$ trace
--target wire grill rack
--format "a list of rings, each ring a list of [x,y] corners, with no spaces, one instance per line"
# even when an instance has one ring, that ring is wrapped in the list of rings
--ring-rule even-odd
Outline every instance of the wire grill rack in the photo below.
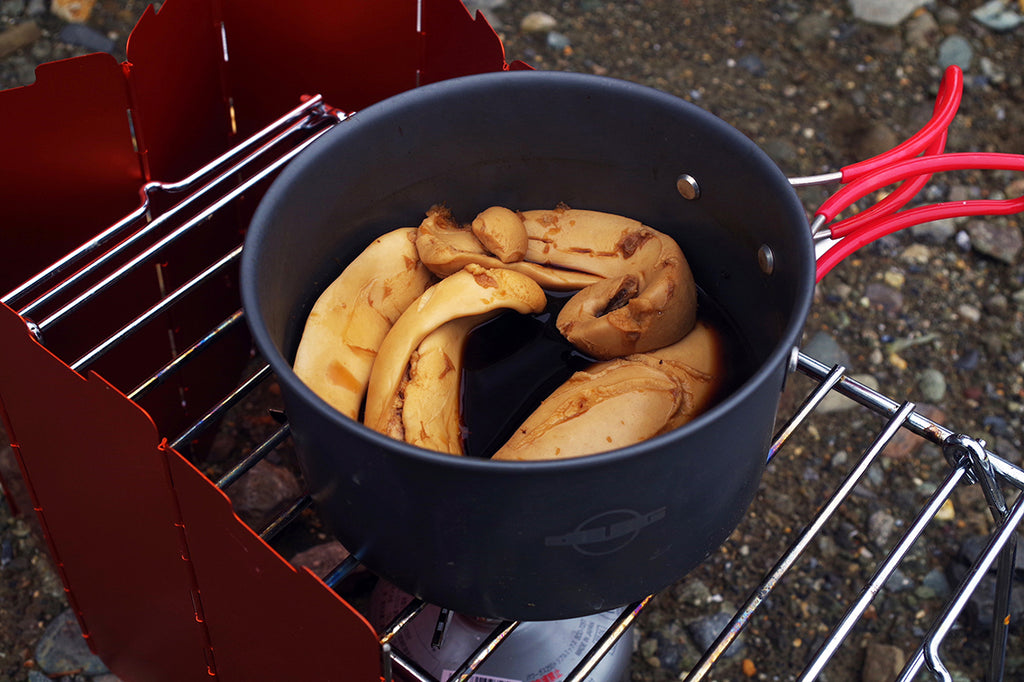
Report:
[[[920,414],[912,403],[896,401],[850,378],[844,366],[829,367],[795,350],[790,369],[811,378],[814,385],[792,417],[780,428],[767,456],[770,461],[808,421],[825,396],[837,392],[882,417],[884,425],[845,478],[820,507],[759,585],[751,586],[750,595],[685,680],[709,680],[723,656],[774,589],[848,497],[892,438],[903,428],[941,447],[948,464],[947,474],[888,555],[878,562],[876,569],[800,675],[799,680],[814,680],[823,671],[934,516],[958,486],[976,484],[981,488],[993,518],[986,546],[929,628],[898,679],[911,680],[923,671],[940,680],[952,680],[939,648],[987,572],[995,570],[999,581],[987,678],[1003,680],[1017,527],[1024,515],[1024,471],[987,450],[983,442],[952,431]],[[254,189],[320,136],[345,119],[345,115],[325,105],[319,97],[309,97],[301,105],[180,182],[146,185],[139,208],[0,299],[19,314],[40,343],[46,345],[49,335],[82,308],[140,268],[160,268],[166,250],[190,234],[217,226],[211,219]],[[194,295],[204,284],[229,272],[243,248],[237,243],[225,253],[206,254],[209,262],[174,288],[161,287],[159,300],[138,310],[115,310],[122,321],[111,333],[88,343],[77,356],[64,359],[71,370],[82,372],[138,332],[170,312],[187,316],[203,302]],[[239,308],[183,348],[174,348],[171,360],[123,391],[130,401],[140,401],[210,349],[244,319]],[[265,363],[167,442],[170,449],[185,452],[230,410],[273,374]],[[416,599],[378,635],[380,669],[388,681],[396,669],[418,681],[434,682],[434,678],[390,643],[396,634],[421,612],[425,603]],[[600,660],[637,621],[652,597],[625,607],[614,623],[565,679],[574,682],[587,679]],[[211,486],[227,489],[290,437],[286,417],[277,414],[279,427],[264,442],[237,460]],[[450,679],[469,680],[488,657],[517,627],[517,622],[503,622]],[[268,543],[312,504],[309,496],[301,496],[265,527],[254,530]],[[333,590],[360,565],[352,556],[327,574],[322,583]],[[76,585],[66,584],[69,596],[74,598]],[[94,615],[86,612],[82,618],[87,624]]]

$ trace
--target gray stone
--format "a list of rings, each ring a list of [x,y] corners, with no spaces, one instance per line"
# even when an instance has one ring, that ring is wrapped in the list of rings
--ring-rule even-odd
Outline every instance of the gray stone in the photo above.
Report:
[[[651,655],[657,659],[659,668],[674,674],[678,674],[688,670],[697,663],[700,657],[700,653],[683,633],[682,628],[678,623],[672,622],[664,625],[655,632],[654,638],[657,645]]]
[[[20,15],[25,11],[26,7],[25,0],[3,0],[0,3],[0,13],[8,17],[15,17]]]
[[[938,244],[946,241],[955,235],[957,229],[955,221],[951,218],[948,218],[912,226],[909,231],[916,239]]]
[[[962,540],[957,557],[966,563],[973,564],[982,556],[989,540],[989,536],[971,535]],[[1017,533],[1016,538],[1018,550],[1015,554],[1014,570],[1018,572],[1024,572],[1024,539],[1024,535]],[[998,571],[998,563],[994,562],[988,571],[994,574]]]
[[[799,158],[799,153],[796,147],[790,140],[779,138],[771,138],[763,144],[762,149],[774,160],[781,165],[791,163],[795,161]]]
[[[942,372],[933,368],[929,368],[922,371],[918,379],[918,387],[924,400],[930,403],[941,403],[945,397],[947,389],[947,383]]]
[[[542,12],[531,12],[524,17],[520,23],[520,29],[525,33],[546,33],[552,31],[557,25],[557,20],[549,14]]]
[[[114,41],[98,31],[84,24],[70,23],[64,26],[58,35],[58,39],[63,42],[97,52],[113,53],[116,47]]]
[[[964,613],[969,627],[982,634],[991,633],[995,608],[997,585],[997,578],[995,574],[989,573],[981,578],[977,588],[971,595]],[[1018,622],[1024,615],[1024,590],[1018,589],[1013,589],[1010,596],[1009,610],[1011,623]],[[966,567],[958,566],[953,576],[955,582],[963,579]]]
[[[896,568],[885,583],[885,587],[888,591],[896,593],[902,592],[914,588],[914,582],[909,578],[898,568]]]
[[[833,21],[830,16],[822,13],[816,13],[803,16],[795,24],[796,35],[800,45],[812,48],[825,46],[830,38]]]
[[[1003,65],[994,61],[988,57],[982,57],[979,62],[981,72],[992,84],[1001,84],[1006,82],[1007,78],[1007,73]]]
[[[946,5],[942,5],[938,7],[936,17],[941,25],[950,26],[958,24],[960,20],[960,13],[956,8]]]
[[[505,6],[507,4],[507,0],[467,0],[463,3],[471,12],[475,12],[475,10],[489,10]]]
[[[323,578],[349,556],[349,552],[337,541],[330,541],[312,547],[293,556],[290,562],[295,568],[304,567],[308,568],[319,577]]]
[[[853,142],[853,149],[859,158],[869,158],[885,152],[898,145],[901,140],[894,130],[887,124],[883,122],[872,122],[866,126]]]
[[[895,26],[901,23],[917,9],[926,4],[927,0],[850,0],[849,4],[855,18],[869,23],[887,26]]]
[[[287,468],[262,460],[226,491],[239,517],[253,528],[259,530],[286,504],[292,502],[301,495],[301,488],[294,474]]]
[[[68,609],[61,613],[48,625],[36,647],[34,657],[40,669],[48,675],[71,671],[79,671],[87,675],[97,675],[109,673],[105,663],[90,651],[73,612]]]
[[[957,307],[957,314],[963,320],[972,324],[976,324],[981,321],[982,314],[979,309],[969,304],[963,303]]]
[[[804,345],[803,350],[806,354],[829,366],[840,365],[849,366],[850,360],[849,354],[843,349],[831,334],[825,331],[819,331]]]
[[[959,66],[964,72],[968,71],[972,63],[974,54],[973,49],[969,41],[964,37],[960,35],[953,35],[948,37],[939,45],[938,58],[938,63],[941,69],[945,69],[952,65]]]
[[[570,47],[571,43],[570,39],[566,35],[556,31],[552,31],[547,34],[546,43],[549,48],[556,51],[562,51]]]
[[[1006,296],[1001,293],[994,294],[984,302],[984,309],[988,314],[998,315],[1005,314],[1009,308],[1009,302]]]
[[[868,529],[873,543],[880,549],[884,549],[888,548],[889,543],[896,528],[896,519],[890,514],[882,509],[871,514],[868,520]]]
[[[1019,228],[1013,224],[982,220],[971,220],[966,227],[972,248],[982,254],[1007,264],[1015,264],[1018,255],[1024,245],[1024,239]]]
[[[971,12],[972,19],[994,31],[1003,32],[1014,30],[1024,22],[1024,17],[1015,10],[1013,6],[1001,0],[990,0]]]
[[[1022,463],[1022,453],[1014,444],[1010,439],[998,435],[993,446],[993,451],[1002,458],[1018,466]],[[1024,557],[1020,560],[1024,561]]]
[[[678,600],[682,603],[697,607],[704,607],[711,603],[712,595],[709,589],[705,583],[699,580],[690,580],[681,583],[673,590]]]
[[[926,574],[922,580],[922,585],[931,589],[938,597],[943,598],[947,597],[951,592],[948,580],[941,569],[933,569]]]
[[[849,410],[857,406],[857,403],[835,391],[831,391],[821,402],[818,409],[822,414],[835,413]],[[850,378],[873,390],[879,390],[879,381],[870,375],[860,374],[850,375]]]
[[[941,30],[937,21],[931,13],[927,12],[923,12],[912,17],[906,22],[905,33],[907,43],[913,47],[921,49],[929,48],[936,43]]]
[[[905,653],[899,648],[891,645],[876,643],[869,643],[866,648],[861,680],[863,682],[890,682],[898,677],[906,662]]]
[[[897,312],[903,308],[904,298],[900,291],[886,284],[878,282],[871,282],[865,286],[865,295],[872,306],[889,313]]]
[[[728,625],[732,618],[732,613],[721,612],[701,618],[689,624],[688,630],[695,643],[700,651],[706,651],[712,646],[719,635]],[[724,657],[731,658],[742,652],[745,647],[741,634],[728,648],[724,653]]]
[[[765,66],[762,60],[755,54],[746,54],[737,61],[737,65],[754,76],[759,77],[764,76],[766,72]]]

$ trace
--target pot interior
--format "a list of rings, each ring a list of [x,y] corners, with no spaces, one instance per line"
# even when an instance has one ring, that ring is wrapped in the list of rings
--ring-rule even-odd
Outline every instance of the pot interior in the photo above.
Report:
[[[680,243],[701,288],[730,314],[761,365],[784,341],[789,347],[809,303],[808,274],[814,267],[804,211],[784,177],[760,148],[711,114],[669,95],[617,80],[563,73],[511,72],[456,79],[405,93],[356,114],[291,165],[266,196],[245,246],[250,255],[258,249],[258,262],[245,258],[259,273],[259,316],[280,355],[291,359],[305,318],[319,293],[362,248],[385,230],[418,224],[431,204],[445,203],[457,218],[467,221],[485,207],[498,204],[521,210],[566,205],[628,215],[671,235]],[[676,188],[681,175],[692,176],[700,190],[699,199],[687,200]],[[765,275],[759,263],[761,248],[771,250],[772,272]]]
[[[556,72],[510,72],[466,77],[419,88],[360,111],[291,163],[267,192],[254,217],[242,256],[242,301],[258,347],[279,376],[313,488],[347,548],[409,593],[476,615],[538,619],[592,613],[645,596],[686,573],[728,536],[756,491],[789,354],[797,344],[814,288],[814,255],[804,210],[783,174],[755,144],[716,117],[669,94],[613,79]],[[371,240],[390,229],[418,225],[429,207],[443,202],[462,223],[492,204],[522,210],[566,205],[627,215],[677,239],[705,296],[729,319],[749,356],[750,371],[731,396],[691,424],[634,448],[562,462],[520,463],[444,457],[385,439],[333,411],[299,381],[289,369],[306,317],[319,294]],[[608,552],[548,558],[540,568],[517,559],[539,548],[548,551],[544,538],[563,537],[580,520],[639,508],[653,507],[650,544],[638,539]],[[366,483],[379,469],[388,470],[376,479],[409,506],[401,522],[413,533],[444,534],[445,543],[429,542],[416,559],[405,560],[379,536],[389,528],[358,502]],[[472,529],[481,504],[521,492],[527,484],[529,504],[515,509],[538,538],[524,540],[520,518],[499,517]],[[474,517],[454,529],[431,517],[433,494],[452,497],[445,519]],[[479,559],[479,534],[494,536],[495,526],[506,530],[486,541],[492,555]],[[628,458],[644,465],[633,489],[621,481],[634,472]],[[657,469],[701,466],[702,477]],[[342,441],[348,450],[329,457],[320,451]],[[501,589],[478,584],[480,575],[491,576]],[[665,475],[681,476],[677,487],[663,485]],[[690,491],[686,479],[717,491]],[[707,451],[720,446],[731,451],[720,457]],[[553,575],[555,570],[571,571],[568,581]],[[546,485],[556,502],[542,501]],[[680,192],[679,178],[692,177]],[[625,570],[623,560],[641,562]]]

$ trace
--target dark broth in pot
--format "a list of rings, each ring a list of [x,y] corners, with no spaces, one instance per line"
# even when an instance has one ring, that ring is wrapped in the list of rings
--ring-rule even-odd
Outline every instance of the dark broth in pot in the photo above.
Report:
[[[551,393],[574,373],[586,369],[596,361],[573,347],[556,328],[555,321],[562,306],[575,292],[548,292],[548,303],[544,312],[534,315],[506,312],[474,329],[467,338],[462,385],[462,411],[466,456],[489,457],[511,437],[515,430]],[[724,347],[724,367],[726,376],[716,402],[728,395],[754,372],[752,355],[726,314],[715,302],[698,289],[698,316],[720,332]]]

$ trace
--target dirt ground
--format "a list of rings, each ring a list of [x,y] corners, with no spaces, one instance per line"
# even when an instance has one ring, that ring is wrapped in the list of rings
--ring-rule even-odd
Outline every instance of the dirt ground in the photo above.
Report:
[[[508,59],[522,59],[538,68],[586,72],[635,81],[678,95],[714,113],[757,142],[790,177],[830,172],[894,146],[917,130],[930,114],[943,69],[940,47],[951,35],[963,38],[972,51],[960,113],[949,131],[947,150],[1024,153],[1024,28],[999,33],[971,19],[981,0],[930,2],[892,28],[855,19],[848,2],[767,0],[581,0],[574,2],[509,0],[487,10],[505,43]],[[823,331],[845,354],[851,373],[873,377],[882,392],[896,399],[933,404],[948,427],[985,439],[999,455],[1019,464],[1024,393],[1024,274],[1012,237],[1020,238],[1020,216],[987,220],[1012,242],[1000,251],[982,247],[984,227],[959,221],[949,231],[901,232],[864,249],[831,272],[819,286],[806,331],[807,342]],[[631,676],[636,682],[674,680],[694,662],[695,651],[687,628],[695,619],[737,608],[837,485],[883,422],[860,408],[818,415],[769,465],[751,512],[720,551],[678,585],[658,596],[642,617]],[[939,449],[928,444],[904,458],[885,457],[750,625],[742,654],[723,660],[712,679],[793,680],[887,550],[870,519],[888,517],[905,527],[948,468]],[[934,525],[900,568],[912,583],[910,590],[882,592],[821,678],[832,682],[860,680],[869,643],[892,645],[909,656],[944,603],[944,595],[925,576],[948,575],[967,537],[987,533],[991,518],[976,485],[954,494],[951,517]],[[34,645],[46,623],[65,606],[59,587],[24,519],[12,519],[0,504],[0,527],[5,551],[0,577],[0,679],[24,680]],[[965,170],[936,175],[923,195],[929,201],[1020,196],[1024,190],[1020,174]],[[85,52],[55,39],[63,23],[46,13],[36,18],[44,33],[40,41],[0,61],[0,88],[23,84],[31,75],[31,63]],[[986,645],[983,624],[963,621],[949,637],[951,665],[962,679],[978,679]],[[90,22],[120,50],[142,4],[101,0]],[[1009,679],[1024,679],[1024,650],[1018,623],[1011,638]],[[0,30],[26,17],[25,2],[0,2]],[[553,22],[545,32],[525,32],[521,22],[534,11],[546,13]],[[788,410],[811,382],[795,376],[784,404]],[[799,190],[811,212],[832,187]],[[946,389],[938,394],[928,387],[938,373]]]

